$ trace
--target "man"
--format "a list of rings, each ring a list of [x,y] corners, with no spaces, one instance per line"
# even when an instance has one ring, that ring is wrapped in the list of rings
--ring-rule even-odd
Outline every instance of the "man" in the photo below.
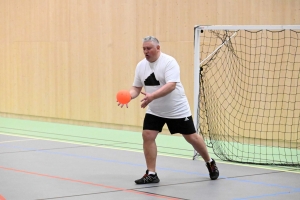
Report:
[[[143,48],[145,59],[141,60],[137,65],[133,85],[130,90],[131,98],[134,99],[141,93],[145,96],[144,97],[141,102],[141,108],[144,108],[148,106],[144,120],[142,136],[143,138],[143,147],[147,168],[146,173],[142,178],[135,181],[136,184],[158,183],[160,181],[157,175],[156,170],[157,147],[155,141],[156,138],[159,132],[161,132],[164,125],[166,123],[171,134],[179,133],[182,134],[186,141],[190,143],[194,148],[203,158],[209,171],[210,178],[213,180],[217,179],[219,175],[218,169],[214,160],[210,158],[203,137],[196,133],[196,132],[187,98],[186,98],[183,86],[180,81],[180,70],[177,61],[172,57],[161,52],[158,39],[152,36],[149,36],[143,39]],[[144,86],[146,92],[141,92]],[[119,103],[119,106],[123,107],[124,105]]]

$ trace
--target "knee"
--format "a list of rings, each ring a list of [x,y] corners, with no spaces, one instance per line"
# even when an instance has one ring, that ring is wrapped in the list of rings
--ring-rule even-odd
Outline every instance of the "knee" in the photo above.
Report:
[[[144,130],[142,134],[144,142],[145,141],[154,141],[156,139],[157,133],[154,131],[148,130]]]
[[[188,135],[183,135],[186,141],[192,144],[197,141],[199,140],[199,135],[197,134],[192,134]]]

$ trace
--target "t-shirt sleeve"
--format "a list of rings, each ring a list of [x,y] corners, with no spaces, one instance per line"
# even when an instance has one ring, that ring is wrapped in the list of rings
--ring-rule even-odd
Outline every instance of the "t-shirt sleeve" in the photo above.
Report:
[[[166,83],[171,82],[180,82],[180,68],[176,60],[174,59],[172,60],[168,63],[168,64],[166,68],[165,77]]]
[[[139,63],[136,68],[135,73],[133,84],[132,86],[137,87],[143,87],[143,84],[141,80],[140,71],[140,69],[141,67]]]

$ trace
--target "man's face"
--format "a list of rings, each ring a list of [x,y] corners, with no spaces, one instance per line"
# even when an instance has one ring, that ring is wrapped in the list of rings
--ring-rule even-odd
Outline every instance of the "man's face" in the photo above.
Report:
[[[158,45],[154,45],[156,44],[151,41],[148,41],[143,43],[143,51],[146,59],[150,62],[154,62],[158,59],[160,51],[160,46]]]

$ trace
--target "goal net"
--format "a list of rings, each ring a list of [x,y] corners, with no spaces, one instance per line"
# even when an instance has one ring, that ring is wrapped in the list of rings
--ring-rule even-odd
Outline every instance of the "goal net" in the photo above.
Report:
[[[194,63],[195,67],[194,102],[194,118],[198,133],[203,135],[207,145],[212,148],[217,157],[225,161],[266,165],[280,165],[300,167],[300,44],[300,26],[195,26],[194,31]]]

